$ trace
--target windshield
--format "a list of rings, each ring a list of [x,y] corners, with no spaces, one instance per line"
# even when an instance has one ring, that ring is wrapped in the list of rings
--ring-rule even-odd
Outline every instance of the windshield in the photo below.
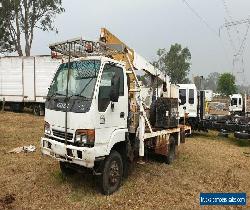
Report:
[[[231,106],[236,105],[237,105],[237,98],[232,98],[231,101]]]
[[[60,96],[66,96],[67,90],[67,82],[68,74],[69,72],[68,94],[69,97],[76,96],[80,96],[86,98],[92,98],[97,77],[100,67],[100,60],[82,60],[80,61],[75,61],[68,63],[61,64],[56,74],[52,83],[49,91],[48,96],[51,97],[59,95]],[[68,64],[69,66],[71,68],[68,68]]]

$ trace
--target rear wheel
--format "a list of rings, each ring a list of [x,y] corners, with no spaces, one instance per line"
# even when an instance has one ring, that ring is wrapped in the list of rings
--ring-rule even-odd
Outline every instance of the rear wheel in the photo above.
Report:
[[[10,108],[11,106],[11,111],[19,113],[23,112],[24,108],[24,107],[23,103],[11,103]]]
[[[99,178],[99,183],[102,194],[109,195],[113,193],[118,190],[121,184],[122,179],[123,175],[123,164],[121,155],[116,151],[111,151],[110,155],[104,160],[103,171],[102,169],[102,174]]]
[[[39,105],[34,105],[33,108],[33,114],[36,116],[40,116],[40,109]]]
[[[250,134],[246,132],[235,132],[234,134],[235,138],[242,139],[250,139]]]
[[[34,104],[33,107],[33,114],[36,116],[43,116],[44,114],[44,106],[41,104]]]
[[[170,143],[168,145],[168,151],[167,151],[168,153],[165,159],[165,160],[167,164],[171,164],[174,160],[176,156],[176,149],[175,138],[172,136],[171,135],[169,141]]]
[[[60,167],[61,171],[64,176],[69,176],[75,174],[76,172],[74,169],[70,168],[68,163],[60,161]]]

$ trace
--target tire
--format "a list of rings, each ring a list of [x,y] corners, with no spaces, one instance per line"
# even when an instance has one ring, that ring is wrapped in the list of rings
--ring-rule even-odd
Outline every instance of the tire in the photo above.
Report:
[[[218,135],[220,137],[228,138],[229,134],[230,133],[223,132],[219,132]]]
[[[69,176],[74,174],[77,172],[75,170],[69,167],[69,163],[64,162],[60,161],[60,167],[61,171],[64,176]]]
[[[11,103],[10,108],[11,106],[11,111],[18,113],[24,112],[23,111],[24,107],[22,103]]]
[[[104,160],[103,168],[102,170],[102,174],[99,178],[98,183],[102,194],[106,195],[110,195],[119,189],[120,186],[122,181],[123,173],[123,164],[121,155],[116,151],[111,151],[110,155]]]
[[[176,156],[176,149],[175,138],[172,136],[170,136],[170,140],[169,141],[170,143],[168,145],[168,149],[167,154],[165,158],[165,162],[168,164],[172,164]]]
[[[234,134],[235,138],[242,139],[250,139],[250,134],[245,132],[235,132]]]
[[[40,116],[40,105],[37,104],[33,106],[33,114],[36,116]]]

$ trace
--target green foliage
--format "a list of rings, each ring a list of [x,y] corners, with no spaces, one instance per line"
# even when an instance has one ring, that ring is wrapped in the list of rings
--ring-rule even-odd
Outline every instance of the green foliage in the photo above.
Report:
[[[236,93],[237,90],[235,82],[235,78],[232,74],[228,73],[224,73],[220,75],[218,82],[218,89],[217,87],[218,92],[219,92],[224,95],[228,96],[232,94]]]
[[[160,49],[156,52],[159,57],[158,61],[154,62],[153,64],[162,71],[167,73],[166,74],[169,76],[172,83],[186,83],[190,81],[187,78],[188,74],[190,70],[191,63],[190,62],[191,58],[191,54],[188,48],[182,48],[182,46],[181,45],[176,43],[177,44],[171,45],[170,49],[167,53],[166,49]]]
[[[11,52],[15,51],[21,56],[23,55],[22,46],[22,40],[24,40],[25,50],[25,54],[29,57],[34,35],[34,29],[37,28],[41,30],[46,31],[56,30],[53,25],[56,14],[64,13],[64,10],[61,5],[62,5],[62,0],[12,0],[2,0],[2,8],[0,8],[0,53]]]

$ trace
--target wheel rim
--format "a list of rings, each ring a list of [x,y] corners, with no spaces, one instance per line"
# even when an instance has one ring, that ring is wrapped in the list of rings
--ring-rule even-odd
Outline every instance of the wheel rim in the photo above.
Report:
[[[110,164],[109,182],[110,186],[114,186],[119,183],[120,175],[119,167],[117,161],[112,161],[111,166]]]
[[[39,115],[40,113],[39,107],[35,106],[34,109],[34,113],[35,115]]]

